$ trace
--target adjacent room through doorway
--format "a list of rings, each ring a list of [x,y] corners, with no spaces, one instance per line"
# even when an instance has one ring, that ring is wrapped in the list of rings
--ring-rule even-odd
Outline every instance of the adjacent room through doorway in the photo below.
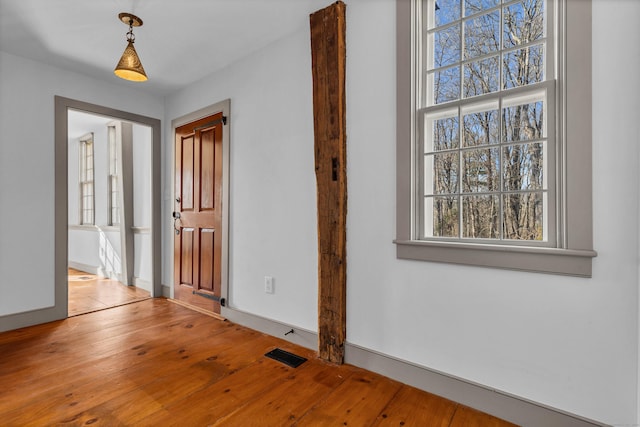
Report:
[[[151,215],[151,159],[152,129],[148,126],[81,111],[69,110],[68,117],[68,316],[90,312],[149,298],[152,290]]]

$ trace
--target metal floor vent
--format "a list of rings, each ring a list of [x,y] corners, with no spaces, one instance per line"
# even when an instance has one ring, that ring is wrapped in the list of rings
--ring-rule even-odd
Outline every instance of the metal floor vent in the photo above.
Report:
[[[296,368],[307,360],[307,359],[297,355],[288,352],[278,348],[277,348],[265,354],[265,356],[271,358],[287,365],[291,367]]]

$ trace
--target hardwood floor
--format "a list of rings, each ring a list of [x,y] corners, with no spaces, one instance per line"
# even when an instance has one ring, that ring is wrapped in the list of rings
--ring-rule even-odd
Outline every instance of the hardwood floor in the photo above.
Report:
[[[73,316],[146,299],[150,298],[149,292],[139,288],[124,285],[117,280],[113,280],[101,278],[93,274],[70,268],[68,270],[68,316]]]
[[[508,426],[512,424],[353,366],[328,364],[315,358],[315,353],[282,340],[190,310],[164,299],[148,300],[0,334],[0,424],[4,426],[94,425],[179,426],[443,426]],[[263,355],[275,346],[310,359],[297,368],[291,368]]]

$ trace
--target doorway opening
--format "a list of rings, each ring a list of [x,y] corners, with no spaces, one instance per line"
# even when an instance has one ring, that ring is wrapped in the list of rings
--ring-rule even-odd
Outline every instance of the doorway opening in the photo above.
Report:
[[[77,315],[149,298],[152,292],[151,245],[151,160],[152,130],[150,126],[77,110],[69,110],[67,114],[68,122],[68,187],[68,316]]]
[[[161,207],[160,186],[160,120],[71,99],[55,96],[55,175],[56,179],[55,204],[55,305],[52,309],[58,319],[69,315],[69,266],[83,274],[74,275],[89,282],[95,277],[143,288],[152,297],[162,296],[160,265],[160,211]],[[83,156],[88,159],[98,152],[82,153],[81,140],[88,141],[87,135],[91,135],[97,147],[97,133],[103,134],[101,151],[105,152],[102,159],[91,159],[94,163],[89,173],[80,160]],[[116,153],[120,153],[119,170],[109,170],[108,140],[113,137],[110,127],[120,133]],[[118,144],[124,145],[122,136],[128,132],[130,143],[137,132],[139,142],[123,150]],[[147,166],[140,166],[134,177],[134,158]],[[75,126],[84,118],[85,128]],[[96,161],[101,162],[102,173],[96,167]],[[92,122],[93,131],[85,127]],[[93,179],[93,189],[88,189]]]

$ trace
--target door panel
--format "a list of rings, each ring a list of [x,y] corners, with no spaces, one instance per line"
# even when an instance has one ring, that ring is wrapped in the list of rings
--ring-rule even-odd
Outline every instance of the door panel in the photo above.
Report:
[[[181,267],[180,282],[186,284],[192,285],[194,283],[193,276],[193,269],[194,229],[192,228],[182,228],[181,233]]]
[[[214,209],[215,186],[217,183],[215,173],[215,159],[214,134],[213,129],[202,133],[201,134],[200,150],[201,154],[201,181],[200,194],[201,200],[200,207],[202,211]]]
[[[194,145],[193,136],[191,136],[182,139],[181,146],[181,160],[182,165],[181,178],[182,183],[181,196],[182,201],[181,204],[181,210],[191,210],[194,206],[193,202],[194,188]]]
[[[175,138],[176,163],[175,168],[176,210],[178,216],[176,220],[175,253],[175,277],[174,294],[176,299],[218,313],[220,312],[219,300],[221,293],[221,241],[222,209],[221,203],[222,179],[222,135],[223,129],[222,114],[220,113],[177,128]]]
[[[200,236],[200,285],[201,289],[206,289],[213,292],[214,288],[214,279],[213,277],[215,272],[214,251],[214,239],[215,231],[212,229],[202,229]]]

